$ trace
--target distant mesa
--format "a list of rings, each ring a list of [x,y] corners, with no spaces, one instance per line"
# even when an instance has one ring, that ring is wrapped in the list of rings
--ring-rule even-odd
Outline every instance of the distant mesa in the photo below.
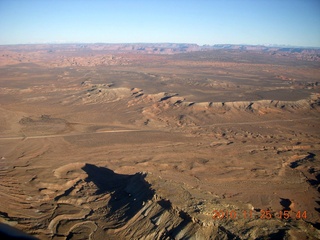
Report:
[[[0,58],[9,62],[15,63],[24,62],[34,62],[34,56],[31,58],[27,57],[25,53],[18,53],[19,51],[28,50],[32,46],[33,51],[39,51],[37,57],[46,54],[50,54],[51,58],[54,59],[64,52],[70,52],[70,49],[84,53],[87,51],[103,52],[104,54],[93,58],[88,56],[82,59],[77,57],[60,59],[56,64],[56,66],[67,66],[65,65],[82,66],[113,65],[117,64],[124,65],[129,64],[123,59],[114,56],[111,54],[118,53],[163,54],[173,54],[194,52],[215,51],[234,51],[263,53],[267,53],[272,56],[287,57],[303,60],[312,61],[320,61],[320,48],[288,47],[274,46],[252,45],[221,44],[211,45],[205,45],[201,46],[196,44],[178,43],[133,43],[121,44],[99,43],[93,44],[60,44],[12,45],[4,45],[0,46],[0,49],[3,53]]]

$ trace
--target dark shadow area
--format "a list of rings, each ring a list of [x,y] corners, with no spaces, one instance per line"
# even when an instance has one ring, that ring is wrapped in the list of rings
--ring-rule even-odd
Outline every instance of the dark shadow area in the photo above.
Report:
[[[290,166],[289,164],[290,168],[296,168],[301,165],[305,162],[308,161],[313,162],[314,160],[314,156],[315,158],[316,154],[309,152],[308,151],[308,156],[304,157],[306,158],[300,159],[291,163],[290,162]]]
[[[107,168],[101,167],[96,166],[91,164],[86,164],[82,169],[89,175],[85,180],[88,182],[92,182],[98,187],[97,194],[108,193],[112,196],[108,204],[108,208],[111,210],[107,214],[106,218],[114,216],[118,216],[118,222],[132,218],[141,208],[144,204],[146,202],[152,198],[154,194],[154,190],[151,189],[151,185],[145,180],[145,174],[141,173],[137,173],[133,175],[118,174]],[[119,215],[114,213],[120,211]]]
[[[88,176],[85,180],[87,181],[85,182],[93,182],[98,188],[96,194],[98,194],[112,192],[123,186],[127,182],[131,175],[117,174],[113,171],[107,168],[101,167],[96,166],[91,164],[87,164],[81,169],[86,172]]]
[[[317,175],[315,176],[318,182],[320,182],[320,172],[319,174],[315,174]]]
[[[134,97],[137,98],[138,98],[144,95],[145,94],[141,93],[139,94],[138,94]]]
[[[307,181],[311,186],[316,187],[319,185],[319,181],[314,179],[308,179]]]
[[[313,159],[316,155],[316,154],[309,152],[308,153],[309,155],[305,158],[308,159]]]
[[[257,238],[260,239],[276,239],[278,240],[283,239],[287,239],[286,234],[286,230],[282,229],[278,231],[278,232],[270,234],[270,235],[267,236],[269,237]]]
[[[38,239],[25,233],[20,230],[17,229],[11,226],[4,224],[5,223],[0,223],[0,239],[7,240],[36,240]]]
[[[281,200],[280,199],[280,204],[284,207],[283,210],[284,211],[289,211],[291,210],[290,206],[292,202],[291,201],[290,199],[280,198]]]
[[[238,240],[240,240],[240,238],[236,235],[231,232],[224,227],[223,226],[219,226],[218,229],[218,233],[219,237],[221,235],[225,235],[227,239]],[[225,239],[224,237],[223,239]]]
[[[307,181],[310,185],[315,186],[316,186],[320,183],[316,180],[314,179],[308,179]]]
[[[313,226],[315,228],[319,230],[320,230],[320,222],[315,222],[317,223],[311,223]]]
[[[183,211],[179,211],[179,217],[184,220],[178,225],[178,226],[174,228],[169,232],[169,236],[173,236],[175,240],[176,239],[177,239],[178,234],[186,228],[188,224],[192,223],[192,217],[187,213]],[[190,238],[193,236],[187,236],[186,237]]]
[[[158,204],[165,209],[168,210],[172,209],[172,204],[169,200],[163,199],[162,199],[158,201]]]
[[[303,160],[298,160],[300,161],[297,161],[290,163],[289,167],[290,165],[290,168],[295,168],[301,165],[301,161]]]
[[[161,102],[171,98],[173,96],[166,96],[162,98],[158,101]]]

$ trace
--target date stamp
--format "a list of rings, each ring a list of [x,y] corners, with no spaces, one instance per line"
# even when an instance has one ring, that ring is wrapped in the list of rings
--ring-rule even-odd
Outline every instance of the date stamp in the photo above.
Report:
[[[241,219],[239,218],[246,219],[263,219],[267,220],[274,219],[282,219],[286,220],[293,219],[299,220],[300,219],[307,219],[307,211],[302,211],[292,212],[284,210],[285,211],[271,212],[271,210],[262,210],[258,211],[250,210],[213,210],[212,215],[213,213],[212,218],[217,220],[222,219]]]

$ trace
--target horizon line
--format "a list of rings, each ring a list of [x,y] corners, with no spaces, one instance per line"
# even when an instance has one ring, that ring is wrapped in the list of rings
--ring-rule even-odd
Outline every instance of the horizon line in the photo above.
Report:
[[[228,46],[226,45],[233,46],[243,46],[266,47],[287,48],[303,48],[316,49],[320,49],[320,46],[300,46],[296,45],[278,44],[258,44],[236,43],[227,43],[205,44],[192,43],[184,42],[36,42],[34,43],[14,43],[0,44],[0,46],[11,46],[32,45],[64,45],[81,44],[94,45],[98,44],[113,45],[123,45],[127,44],[130,45],[157,44],[176,44],[195,45],[201,47]]]

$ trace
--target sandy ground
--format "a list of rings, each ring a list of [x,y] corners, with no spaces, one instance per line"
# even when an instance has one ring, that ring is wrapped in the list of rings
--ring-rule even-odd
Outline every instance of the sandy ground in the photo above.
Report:
[[[14,227],[40,239],[273,239],[316,239],[320,237],[319,196],[320,166],[319,162],[320,146],[320,100],[319,91],[320,67],[317,62],[312,62],[260,55],[257,62],[250,54],[235,51],[218,53],[224,60],[219,62],[215,57],[198,58],[203,53],[170,55],[122,54],[112,56],[92,53],[89,61],[78,52],[55,55],[30,50],[24,54],[28,62],[1,61],[0,94],[0,222]]]

